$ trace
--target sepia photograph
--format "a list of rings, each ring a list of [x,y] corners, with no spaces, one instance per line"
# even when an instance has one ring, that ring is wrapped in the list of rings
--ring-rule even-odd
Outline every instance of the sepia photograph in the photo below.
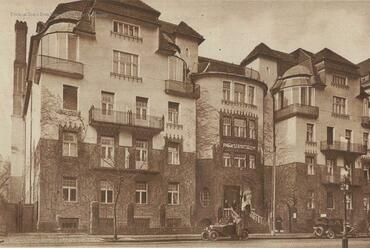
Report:
[[[0,247],[127,247],[200,248],[204,247],[267,248],[370,248],[370,242],[370,0],[354,1],[312,0],[66,0],[1,0],[0,23],[2,33],[0,40]]]

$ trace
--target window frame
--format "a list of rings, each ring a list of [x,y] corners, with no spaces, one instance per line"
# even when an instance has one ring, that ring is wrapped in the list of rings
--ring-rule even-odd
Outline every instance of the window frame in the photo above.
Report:
[[[345,97],[333,96],[333,112],[334,114],[343,115],[347,115],[347,99]]]
[[[247,120],[243,118],[234,117],[232,123],[233,121],[233,136],[239,138],[246,138],[247,136]],[[236,125],[237,122],[241,121],[242,125]]]
[[[63,176],[62,179],[62,193],[63,201],[65,202],[74,203],[78,202],[78,183],[77,178],[73,177],[67,177]],[[65,185],[65,181],[67,181],[68,180],[73,181],[75,182],[75,186],[71,186]],[[75,192],[75,200],[71,200],[71,193],[73,189]],[[67,201],[64,197],[64,193],[66,189],[68,193],[67,192],[67,196],[68,194],[67,199],[68,197]]]
[[[334,206],[335,202],[334,197],[334,192],[330,191],[327,191],[327,201],[326,203],[327,209],[335,209],[335,204]],[[328,196],[331,195],[331,197]],[[329,200],[330,198],[330,202]]]
[[[241,83],[234,82],[234,102],[237,103],[245,103],[246,93],[246,85]],[[239,91],[237,88],[237,86],[241,86],[242,91]]]
[[[111,168],[115,166],[115,138],[111,136],[100,136],[101,157],[101,167],[111,167]],[[110,153],[111,157],[107,156]],[[110,152],[109,152],[109,148],[111,148]],[[103,147],[104,149],[105,152],[103,152]],[[106,141],[108,142],[103,142]],[[109,163],[111,162],[112,164]]]
[[[223,116],[221,120],[222,120],[222,135],[225,137],[231,137],[232,135],[232,117],[224,116]],[[225,120],[230,120],[227,122],[225,122]]]
[[[100,203],[106,204],[110,204],[114,203],[114,191],[112,185],[106,180],[101,180],[100,183]],[[109,197],[108,196],[108,192],[111,192],[111,201],[108,201]],[[104,191],[104,202],[102,199],[102,194]],[[105,182],[104,186],[103,187],[102,183]]]
[[[112,72],[116,74],[121,76],[135,78],[139,78],[140,76],[140,59],[139,55],[121,51],[117,50],[113,50],[112,65]],[[130,58],[130,62],[128,63],[124,62],[126,61],[121,61],[124,56],[129,56]],[[130,66],[130,74],[126,73],[128,66],[129,64]],[[122,65],[123,66],[124,70],[123,74],[121,71]],[[115,71],[115,65],[117,62],[117,71]],[[117,52],[117,60],[115,60],[115,55]],[[134,68],[136,68],[136,74],[138,75],[134,75],[135,73],[133,72],[135,72]],[[134,63],[137,62],[136,64]]]
[[[113,33],[128,37],[138,39],[142,38],[141,37],[141,29],[139,25],[129,23],[114,19],[112,19],[112,31]],[[130,35],[129,29],[130,27],[137,28],[137,34],[135,37],[134,33],[134,29],[133,31],[133,35]],[[119,24],[123,25],[122,26],[122,32],[119,32]],[[125,25],[129,26],[128,27],[128,30],[126,35],[125,33]],[[114,31],[114,24],[117,23],[117,31]]]
[[[136,182],[135,187],[135,203],[140,205],[144,205],[148,204],[149,200],[148,199],[149,194],[148,193],[148,183],[146,182]],[[145,185],[145,189],[138,189],[138,185]],[[143,200],[143,196],[145,193],[145,203]],[[139,196],[139,198],[136,197]],[[139,201],[136,200],[140,199],[139,200]]]
[[[211,194],[209,188],[205,187],[204,187],[200,193],[200,200],[201,206],[205,208],[210,206],[211,200]]]
[[[63,110],[77,112],[79,111],[79,87],[74,86],[65,84],[63,84],[63,97],[62,101],[63,99],[62,106]],[[76,92],[76,108],[74,109],[67,108],[65,105],[65,88],[74,89]]]
[[[135,107],[136,109],[135,117],[137,120],[141,120],[146,121],[148,120],[148,114],[149,106],[148,108],[149,103],[149,99],[144,97],[136,97]]]
[[[167,163],[171,165],[180,165],[180,143],[172,142],[168,142],[167,149]],[[174,149],[176,150],[173,150]]]
[[[137,168],[137,170],[139,165],[140,167],[139,169],[146,169],[148,165],[149,155],[149,140],[143,139],[136,139],[135,142],[135,168]],[[140,145],[141,143],[142,145],[142,146]],[[139,161],[138,159],[139,157]]]
[[[228,152],[223,152],[222,156],[223,166],[224,167],[228,168],[232,167],[232,157],[230,153]]]
[[[307,201],[307,209],[315,209],[315,192],[312,190],[311,190],[307,192],[308,196]]]
[[[231,101],[231,84],[233,84],[229,81],[223,81],[223,86],[222,90],[223,96],[223,100],[228,102]],[[229,88],[225,87],[228,83],[228,87]]]
[[[78,157],[78,140],[77,133],[75,132],[67,131],[63,131],[62,134],[62,156],[65,157]],[[74,139],[74,140],[69,142],[65,141],[65,135],[68,134],[73,135]],[[75,155],[72,154],[71,151],[72,150],[71,147],[72,144],[75,144]],[[66,155],[65,151],[65,147],[66,143],[68,146],[68,152]]]
[[[169,101],[168,104],[168,123],[175,124],[175,125],[179,125],[180,114],[179,112],[180,108],[180,104],[176,102],[173,102]],[[173,106],[170,106],[171,105]]]
[[[180,184],[178,183],[168,183],[167,198],[167,205],[172,205],[172,206],[181,204],[180,203]],[[176,186],[176,190],[170,190],[170,185],[175,186]],[[177,202],[175,202],[175,198],[174,195],[177,195]],[[169,201],[169,197],[171,198],[170,202]],[[171,194],[171,197],[170,196]]]
[[[315,175],[315,167],[316,161],[314,160],[316,160],[315,156],[306,155],[305,158],[307,166],[307,175],[311,176]]]
[[[306,143],[311,143],[315,142],[314,129],[314,124],[310,123],[306,123]]]

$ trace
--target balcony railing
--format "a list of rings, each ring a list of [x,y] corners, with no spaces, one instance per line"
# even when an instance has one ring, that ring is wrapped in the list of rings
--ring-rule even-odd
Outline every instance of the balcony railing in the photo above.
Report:
[[[367,153],[366,148],[363,144],[359,144],[346,142],[336,141],[329,143],[326,141],[322,141],[321,144],[321,151],[328,152],[332,151],[333,152],[343,152],[350,153],[358,155],[363,155]]]
[[[89,114],[90,122],[93,125],[116,125],[120,127],[127,128],[143,128],[157,132],[163,131],[164,127],[164,117],[146,115],[145,117],[143,116],[137,115],[133,112],[129,111],[128,112],[118,111],[111,111],[99,109],[92,107]]]
[[[370,128],[370,117],[366,116],[363,116],[361,119],[361,123],[362,127],[366,128]]]
[[[324,184],[334,184],[338,185],[344,183],[344,178],[341,174],[341,170],[344,170],[344,168],[335,166],[331,174],[327,172],[327,166],[323,166],[322,168],[321,175],[321,182]],[[349,178],[350,185],[355,186],[361,186],[364,182],[362,171],[363,170],[359,169],[354,168]]]
[[[160,172],[160,164],[158,163],[153,163],[153,161],[135,161],[135,156],[131,156],[133,157],[127,161],[123,162],[125,163],[120,164],[113,162],[106,161],[105,159],[101,159],[100,163],[96,163],[94,166],[95,169],[101,170],[114,171],[118,171],[124,173],[134,173],[151,174],[155,174]]]
[[[75,61],[60,58],[44,55],[39,55],[38,58],[37,68],[44,72],[49,73],[51,73],[59,75],[78,79],[82,79],[84,74],[83,65],[82,63]]]
[[[200,96],[200,89],[199,85],[194,85],[196,84],[189,83],[173,80],[166,80],[165,83],[165,93],[170,94],[178,96],[191,98],[198,99]]]
[[[305,117],[313,119],[317,119],[319,115],[319,108],[315,106],[304,105],[296,103],[287,106],[281,109],[275,111],[275,120],[278,121],[284,120],[294,116],[298,116]]]

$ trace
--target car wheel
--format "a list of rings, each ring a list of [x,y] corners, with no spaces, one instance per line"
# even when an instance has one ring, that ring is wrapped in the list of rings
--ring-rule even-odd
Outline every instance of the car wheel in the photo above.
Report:
[[[326,236],[330,239],[334,239],[335,238],[335,234],[333,230],[331,229],[329,229],[326,234],[328,235]]]
[[[323,231],[324,233],[323,227],[319,227],[315,228],[313,233],[314,233],[315,236],[321,238],[323,235]]]
[[[242,232],[241,237],[242,240],[246,240],[250,237],[249,236],[248,230],[244,229]]]
[[[201,239],[204,240],[208,240],[208,232],[202,232],[201,235]]]
[[[219,238],[219,236],[218,232],[214,231],[211,231],[209,235],[210,240],[215,241]]]

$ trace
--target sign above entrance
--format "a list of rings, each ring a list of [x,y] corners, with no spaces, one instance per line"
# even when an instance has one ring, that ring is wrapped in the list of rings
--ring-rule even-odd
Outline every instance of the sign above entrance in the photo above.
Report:
[[[256,147],[249,145],[243,144],[227,143],[223,143],[223,147],[226,148],[242,149],[251,150],[256,150]]]

